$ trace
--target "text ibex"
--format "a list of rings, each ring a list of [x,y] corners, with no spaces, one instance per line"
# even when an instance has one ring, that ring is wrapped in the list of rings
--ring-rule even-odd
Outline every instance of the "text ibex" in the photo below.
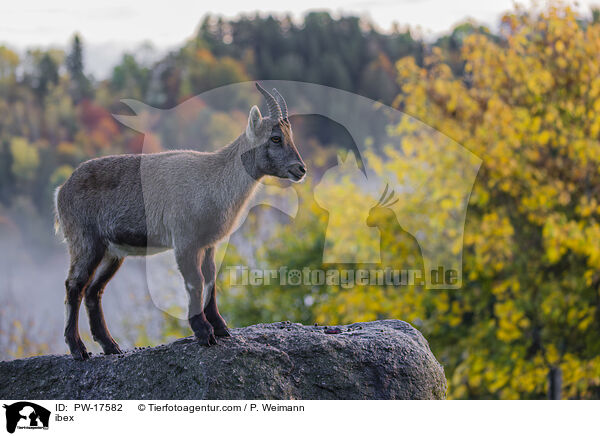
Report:
[[[101,304],[102,291],[128,255],[142,255],[173,248],[178,267],[184,279],[189,298],[188,319],[195,336],[204,346],[216,343],[215,336],[229,336],[227,327],[217,308],[215,283],[216,273],[214,258],[215,245],[231,232],[242,209],[263,176],[269,175],[300,182],[306,174],[306,168],[294,144],[285,101],[274,88],[275,97],[256,84],[268,103],[269,117],[263,118],[257,106],[251,108],[246,130],[233,142],[215,152],[175,151],[144,155],[120,155],[94,159],[81,164],[57,191],[55,198],[57,230],[61,229],[67,243],[71,259],[66,285],[66,317],[65,340],[76,360],[90,357],[78,333],[78,311],[84,298],[94,340],[100,344],[105,354],[122,353],[110,334],[104,320]]]

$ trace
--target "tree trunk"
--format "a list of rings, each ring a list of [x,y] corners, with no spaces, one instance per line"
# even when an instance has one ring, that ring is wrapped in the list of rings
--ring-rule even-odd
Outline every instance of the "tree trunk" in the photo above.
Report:
[[[561,400],[562,382],[562,372],[560,367],[556,367],[552,366],[548,373],[548,400]]]

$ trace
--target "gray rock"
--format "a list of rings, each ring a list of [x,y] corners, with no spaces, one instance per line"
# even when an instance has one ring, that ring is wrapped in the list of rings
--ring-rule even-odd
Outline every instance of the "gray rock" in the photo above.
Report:
[[[95,355],[81,363],[66,355],[54,355],[0,362],[0,398],[36,399],[445,399],[446,385],[443,369],[436,360],[422,334],[407,323],[399,320],[384,320],[336,327],[328,330],[322,326],[306,326],[286,322],[256,325],[232,330],[232,338],[220,338],[218,345],[207,348],[196,343],[192,337],[156,347],[129,351],[120,357]]]

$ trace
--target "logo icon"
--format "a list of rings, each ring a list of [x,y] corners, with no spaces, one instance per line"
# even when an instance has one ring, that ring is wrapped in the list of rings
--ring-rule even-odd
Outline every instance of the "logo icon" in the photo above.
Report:
[[[6,417],[6,428],[9,433],[14,433],[17,428],[22,429],[48,429],[51,412],[43,407],[31,402],[21,401],[23,402],[17,402],[10,405],[4,405]]]

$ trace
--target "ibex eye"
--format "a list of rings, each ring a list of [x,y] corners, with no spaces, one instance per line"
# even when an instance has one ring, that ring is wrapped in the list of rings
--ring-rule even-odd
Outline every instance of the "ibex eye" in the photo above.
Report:
[[[279,136],[273,136],[272,138],[271,136],[271,141],[275,143],[280,143],[281,141],[281,137]]]

